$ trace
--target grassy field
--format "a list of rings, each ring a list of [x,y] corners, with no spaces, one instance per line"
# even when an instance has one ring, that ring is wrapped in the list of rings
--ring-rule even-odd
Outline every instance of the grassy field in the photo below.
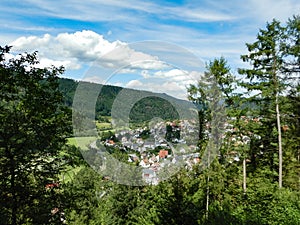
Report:
[[[73,145],[74,145],[81,148],[81,150],[88,150],[88,147],[92,142],[97,140],[97,137],[71,137],[73,138],[68,138],[68,144]],[[60,179],[63,183],[67,183],[70,182],[79,171],[84,168],[84,166],[80,166],[76,167],[68,166],[66,170],[59,175]]]
[[[104,129],[111,129],[111,123],[107,122],[102,122],[96,121],[96,125],[97,129],[101,130]]]
[[[76,137],[68,138],[68,144],[73,145],[74,145],[81,148],[83,150],[88,150],[88,147],[92,142],[97,140],[97,137],[93,136],[94,137]]]
[[[112,129],[111,119],[112,118],[108,117],[106,118],[106,122],[104,122],[96,121],[96,125],[98,132],[100,136],[104,133],[110,132],[114,132],[116,130]]]

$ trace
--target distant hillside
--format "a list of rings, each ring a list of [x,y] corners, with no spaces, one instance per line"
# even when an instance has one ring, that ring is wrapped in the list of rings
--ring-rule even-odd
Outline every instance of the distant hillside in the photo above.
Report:
[[[114,86],[83,82],[87,93],[92,88],[101,90],[97,100],[95,110],[96,118],[99,119],[103,116],[111,116],[112,105],[117,102],[119,110],[117,109],[115,113],[119,118],[125,115],[122,109],[130,107],[131,110],[129,116],[131,122],[139,122],[148,121],[155,117],[172,120],[182,118],[183,113],[186,116],[187,109],[193,107],[191,103],[187,101],[177,99],[166,94],[155,93],[130,89]],[[79,82],[71,79],[61,78],[59,81],[59,88],[63,95],[65,104],[70,107],[72,106],[74,95]],[[132,100],[141,99],[134,104],[129,106],[132,102]],[[117,100],[122,97],[121,101]],[[150,96],[144,98],[142,96]]]

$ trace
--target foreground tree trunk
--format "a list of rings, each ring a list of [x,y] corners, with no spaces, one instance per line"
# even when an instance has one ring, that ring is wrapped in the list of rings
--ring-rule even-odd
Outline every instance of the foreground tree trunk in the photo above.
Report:
[[[243,190],[245,194],[246,192],[246,158],[244,158],[243,161]]]
[[[279,188],[282,188],[282,162],[283,164],[282,155],[282,140],[281,129],[280,114],[278,100],[278,94],[276,97],[276,111],[277,121],[278,137],[278,142],[279,158]]]
[[[209,210],[209,190],[210,192],[209,187],[209,182],[210,178],[208,174],[207,183],[208,187],[207,185],[206,200],[206,217],[208,220]]]

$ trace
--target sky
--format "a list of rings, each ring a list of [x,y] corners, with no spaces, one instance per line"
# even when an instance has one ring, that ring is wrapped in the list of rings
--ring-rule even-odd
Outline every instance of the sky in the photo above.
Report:
[[[179,98],[186,98],[186,87],[200,79],[206,63],[215,58],[224,57],[230,66],[233,74],[237,74],[237,69],[245,66],[240,59],[240,55],[247,53],[245,43],[254,41],[259,29],[264,28],[267,22],[274,18],[284,23],[290,18],[300,12],[300,2],[296,0],[250,0],[246,1],[234,0],[177,0],[159,0],[151,1],[123,0],[0,0],[0,46],[13,45],[12,53],[29,52],[38,51],[41,67],[53,65],[58,66],[63,65],[67,71],[62,76],[80,80],[85,80],[102,83],[169,94]]]

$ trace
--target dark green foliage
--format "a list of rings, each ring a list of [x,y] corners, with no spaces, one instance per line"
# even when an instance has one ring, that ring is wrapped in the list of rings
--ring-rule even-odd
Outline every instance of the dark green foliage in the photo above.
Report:
[[[101,115],[99,116],[104,116],[111,115],[111,109],[116,96],[118,95],[118,94],[123,88],[118,87],[114,86],[104,85],[103,87],[102,85],[101,91],[99,94],[99,96],[96,103],[96,116]]]
[[[78,83],[73,80],[64,78],[60,78],[59,81],[59,90],[62,94],[64,99],[64,103],[68,106],[71,107],[72,105],[75,92],[78,85]]]
[[[133,123],[138,123],[150,121],[152,119],[156,117],[160,118],[164,120],[172,120],[179,119],[179,117],[178,113],[175,108],[171,103],[164,99],[159,97],[148,97],[142,99],[136,103],[135,104],[131,109],[130,116],[130,122]]]
[[[256,167],[267,166],[272,172],[268,174],[269,178],[275,181],[279,174],[279,187],[282,187],[282,173],[288,173],[287,166],[281,169],[283,164],[281,159],[290,160],[294,158],[293,154],[287,144],[293,135],[288,136],[282,132],[282,127],[288,127],[295,123],[295,116],[291,118],[290,98],[286,96],[289,89],[295,94],[295,87],[299,82],[299,63],[299,47],[297,43],[299,39],[299,17],[294,16],[284,28],[279,21],[275,20],[267,24],[266,28],[259,31],[256,41],[251,44],[247,44],[249,54],[241,56],[242,60],[251,63],[252,69],[240,69],[239,72],[244,75],[248,80],[240,84],[247,89],[252,95],[248,100],[255,102],[258,106],[255,110],[251,109],[252,117],[261,118],[258,126],[254,127],[251,132],[260,138],[252,141],[251,149],[252,155],[252,164]],[[286,166],[290,163],[284,163]]]
[[[150,136],[150,130],[146,129],[148,130],[144,130],[139,134],[139,138],[142,138],[144,140],[149,138]]]
[[[165,139],[170,142],[171,142],[175,139],[178,139],[179,141],[180,137],[180,130],[179,126],[175,125],[172,126],[172,125],[167,124],[166,127],[166,132]]]
[[[63,186],[64,190],[64,202],[66,217],[68,224],[101,224],[101,213],[103,209],[102,205],[102,198],[105,199],[109,191],[109,184],[106,182],[102,182],[102,177],[100,175],[87,165],[86,166],[82,166],[81,170],[74,176],[71,182],[69,182]]]
[[[70,115],[70,111],[62,105],[62,96],[58,90],[58,76],[63,72],[63,68],[55,68],[41,69],[34,67],[38,63],[36,53],[19,55],[19,58],[12,59],[8,62],[4,60],[4,54],[9,53],[9,47],[0,47],[0,74],[1,78],[0,89],[0,119],[1,123],[0,132],[0,196],[1,194],[0,215],[2,224],[22,224],[31,222],[37,224],[47,224],[51,218],[51,210],[56,207],[61,209],[60,202],[60,189],[58,185],[54,188],[50,190],[45,190],[45,185],[56,182],[66,160],[65,158],[60,157],[60,153],[65,143],[71,129],[69,121]]]
[[[164,94],[157,94],[155,93],[153,97],[145,97],[138,101],[132,106],[131,111],[129,117],[131,123],[140,123],[149,121],[155,117],[158,117],[167,120],[173,120],[179,118],[178,112],[176,110],[177,105],[182,105],[183,108],[187,106],[188,102],[181,100],[176,99]],[[85,84],[86,90],[86,95],[90,89],[99,90],[99,96],[98,96],[95,108],[95,118],[101,120],[101,116],[110,116],[112,107],[116,97],[124,88],[114,86],[97,84],[94,83],[80,82]],[[79,82],[70,79],[62,78],[59,81],[59,89],[63,95],[65,104],[71,107],[73,103],[73,98],[77,87]],[[152,93],[149,92],[126,89],[125,88],[126,94],[132,94],[134,97],[138,92],[140,95]],[[78,114],[78,119],[74,120],[80,123],[81,119],[80,118],[80,112],[74,112]],[[174,106],[173,102],[177,103]]]
[[[294,77],[295,73],[299,75],[300,69],[300,16],[298,15],[294,15],[293,17],[288,20],[286,30],[286,40],[284,44],[284,50],[285,56],[288,56],[288,58],[285,62],[285,67],[284,72],[290,74],[292,74],[291,79],[299,78],[299,76]]]

